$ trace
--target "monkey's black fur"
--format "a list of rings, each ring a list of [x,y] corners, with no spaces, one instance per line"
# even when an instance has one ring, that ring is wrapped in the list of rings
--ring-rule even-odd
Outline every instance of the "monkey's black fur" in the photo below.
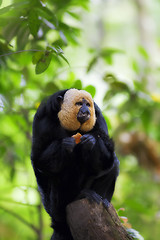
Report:
[[[114,146],[113,141],[109,138],[108,133],[107,125],[98,106],[95,103],[96,123],[90,132],[85,133],[78,130],[82,135],[81,142],[76,145],[74,140],[71,136],[77,132],[68,131],[61,127],[57,114],[60,111],[61,105],[59,98],[63,100],[64,93],[68,90],[64,90],[56,93],[51,96],[44,102],[40,105],[34,118],[33,127],[33,137],[31,158],[43,204],[46,210],[51,217],[54,230],[54,234],[52,236],[51,240],[73,240],[69,229],[66,222],[66,216],[65,211],[67,204],[68,204],[78,198],[83,190],[87,191],[91,194],[95,192],[110,202],[113,194],[116,180],[119,170],[119,162],[114,152]]]

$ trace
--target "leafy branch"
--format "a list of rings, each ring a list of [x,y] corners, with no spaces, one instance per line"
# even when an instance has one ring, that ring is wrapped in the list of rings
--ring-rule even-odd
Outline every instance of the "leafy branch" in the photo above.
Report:
[[[35,232],[38,234],[39,234],[39,229],[37,227],[30,223],[22,217],[16,213],[11,210],[8,209],[1,205],[0,204],[0,208],[7,213],[11,215],[17,219],[30,228]]]

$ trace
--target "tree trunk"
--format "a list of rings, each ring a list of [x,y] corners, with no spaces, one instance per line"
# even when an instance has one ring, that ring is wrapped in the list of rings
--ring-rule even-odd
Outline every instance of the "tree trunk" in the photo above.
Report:
[[[127,231],[125,229],[121,223],[113,206],[110,204],[109,208],[105,208],[102,203],[98,205],[97,203],[90,203],[87,199],[84,199],[76,201],[68,205],[66,210],[67,212],[67,220],[74,240],[132,240],[132,237],[128,235]]]

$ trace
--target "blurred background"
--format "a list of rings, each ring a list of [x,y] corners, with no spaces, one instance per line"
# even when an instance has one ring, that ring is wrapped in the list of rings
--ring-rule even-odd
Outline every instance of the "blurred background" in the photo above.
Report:
[[[16,0],[0,0],[0,240],[16,240],[21,239],[28,240],[44,240],[50,238],[52,231],[49,217],[42,207],[30,159],[32,135],[32,124],[34,115],[39,104],[43,98],[61,89],[73,87],[89,91],[102,110],[108,125],[110,135],[114,139],[116,147],[116,153],[120,161],[120,174],[117,181],[116,190],[112,202],[122,220],[123,224],[130,229],[135,229],[142,235],[145,240],[158,240],[160,235],[160,79],[160,0],[78,0],[28,0],[24,1]],[[136,239],[143,239],[138,235]]]

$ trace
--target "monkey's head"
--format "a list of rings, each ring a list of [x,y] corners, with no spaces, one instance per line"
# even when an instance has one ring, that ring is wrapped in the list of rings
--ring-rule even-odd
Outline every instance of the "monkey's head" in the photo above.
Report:
[[[90,131],[94,127],[96,120],[94,104],[94,102],[90,94],[83,90],[71,89],[67,91],[66,92],[64,96],[64,97],[59,96],[59,98],[61,102],[61,108],[58,114],[58,116],[61,126],[65,129],[69,131],[75,131],[79,129],[84,132],[86,132]]]

